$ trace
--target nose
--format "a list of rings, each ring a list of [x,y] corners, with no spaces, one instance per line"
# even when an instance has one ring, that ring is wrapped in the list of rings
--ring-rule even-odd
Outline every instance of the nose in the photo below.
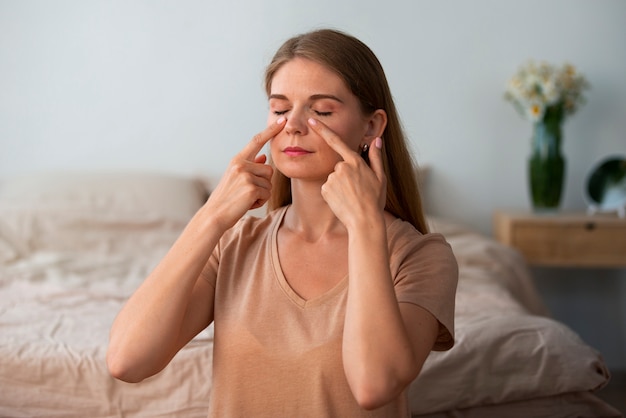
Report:
[[[287,121],[284,130],[290,135],[306,135],[308,131],[308,126],[306,120],[307,120],[306,116],[302,110],[292,109],[287,117]]]

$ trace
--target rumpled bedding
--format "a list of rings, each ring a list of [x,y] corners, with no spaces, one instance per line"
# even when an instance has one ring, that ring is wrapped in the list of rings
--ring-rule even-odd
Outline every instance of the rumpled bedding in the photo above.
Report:
[[[138,384],[127,384],[109,377],[105,363],[109,329],[120,307],[167,251],[188,220],[207,197],[194,181],[167,177],[139,177],[127,174],[111,188],[109,176],[23,181],[0,190],[0,417],[205,417],[211,390],[212,328],[205,330],[180,352],[162,372]],[[445,416],[446,411],[454,411],[451,416],[468,416],[483,408],[532,402],[548,412],[544,403],[576,394],[576,400],[597,413],[602,409],[590,393],[605,385],[610,377],[599,353],[582,341],[570,328],[550,318],[534,287],[526,265],[518,253],[486,237],[440,219],[433,219],[433,229],[446,235],[459,262],[460,276],[456,302],[456,346],[448,352],[433,352],[409,392],[414,416]],[[41,182],[49,193],[41,198]],[[53,188],[60,182],[65,188]]]
[[[511,404],[515,408],[521,408],[519,401],[535,400],[526,406],[542,404],[535,416],[566,416],[567,404],[572,409],[584,404],[587,409],[584,416],[620,416],[617,412],[597,401],[589,394],[607,385],[610,375],[599,352],[588,345],[567,326],[551,318],[534,285],[529,269],[519,253],[489,238],[455,224],[438,219],[432,219],[432,229],[443,233],[452,247],[459,265],[459,280],[456,299],[456,345],[448,352],[432,352],[422,371],[409,390],[413,415],[425,415],[448,410],[465,411],[454,416],[502,416],[502,409],[480,407]],[[480,409],[483,415],[469,415],[468,408]],[[552,411],[546,398],[553,398],[555,402]],[[580,396],[562,397],[562,395],[580,392]],[[506,416],[513,416],[510,410]]]
[[[0,388],[0,417],[23,417],[42,416],[51,417],[206,416],[211,384],[212,338],[208,330],[202,333],[174,359],[168,368],[159,375],[136,385],[125,384],[110,377],[106,369],[105,360],[109,329],[115,316],[126,299],[155,265],[180,232],[178,228],[164,228],[150,233],[129,231],[116,238],[103,231],[103,244],[95,251],[39,251],[0,266]]]

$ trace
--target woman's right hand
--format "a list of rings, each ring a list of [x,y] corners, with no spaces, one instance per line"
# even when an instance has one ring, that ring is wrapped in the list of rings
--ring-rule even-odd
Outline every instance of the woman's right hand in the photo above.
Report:
[[[233,226],[248,210],[263,206],[270,197],[271,193],[271,180],[273,173],[272,167],[266,164],[267,159],[266,155],[257,155],[266,143],[279,133],[284,128],[286,119],[282,117],[275,122],[271,124],[263,131],[254,136],[250,142],[233,158],[218,185],[211,193],[204,209],[226,230]]]
[[[224,231],[230,228],[251,208],[262,206],[270,198],[272,167],[266,164],[266,157],[258,154],[266,143],[284,128],[286,119],[282,118],[255,136],[232,160],[222,179],[205,204],[191,220],[166,255],[129,299],[120,312],[112,325],[107,356],[107,363],[110,373],[117,378],[129,382],[138,382],[157,373],[167,365],[178,351],[213,320],[213,306],[215,288],[201,276],[204,267]]]

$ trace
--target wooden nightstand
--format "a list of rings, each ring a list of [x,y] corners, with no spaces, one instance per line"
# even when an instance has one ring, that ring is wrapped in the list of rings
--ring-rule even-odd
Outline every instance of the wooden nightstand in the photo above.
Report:
[[[598,214],[594,215],[558,213],[554,214],[538,214],[520,211],[502,211],[494,212],[493,222],[494,234],[497,240],[520,251],[529,263],[534,265],[568,267],[626,267],[626,219],[614,215]]]

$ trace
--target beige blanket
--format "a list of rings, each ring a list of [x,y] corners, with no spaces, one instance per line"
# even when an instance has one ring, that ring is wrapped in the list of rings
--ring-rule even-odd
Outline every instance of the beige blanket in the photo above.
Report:
[[[46,204],[9,193],[0,194],[0,417],[205,417],[211,389],[212,335],[209,328],[185,347],[161,373],[139,384],[125,384],[110,377],[104,363],[110,325],[123,303],[164,254],[204,196],[196,194],[196,185],[187,187],[192,199],[180,192],[187,184],[159,179],[153,193],[166,194],[156,201],[133,198],[130,206],[108,198],[107,193],[119,194],[119,188],[130,187],[127,180],[110,189],[97,186],[97,195],[82,196],[68,206]],[[536,292],[526,266],[517,253],[481,235],[438,220],[434,227],[446,235],[459,261],[460,271],[456,318],[456,346],[448,352],[432,353],[409,393],[414,415],[553,397],[572,392],[586,393],[607,384],[608,372],[599,354],[566,326],[549,318]],[[153,210],[178,194],[166,211]],[[144,178],[136,186],[143,194],[146,190]],[[55,200],[64,193],[57,191],[51,194]],[[21,183],[15,190],[29,188]],[[76,195],[65,191],[66,197]]]

